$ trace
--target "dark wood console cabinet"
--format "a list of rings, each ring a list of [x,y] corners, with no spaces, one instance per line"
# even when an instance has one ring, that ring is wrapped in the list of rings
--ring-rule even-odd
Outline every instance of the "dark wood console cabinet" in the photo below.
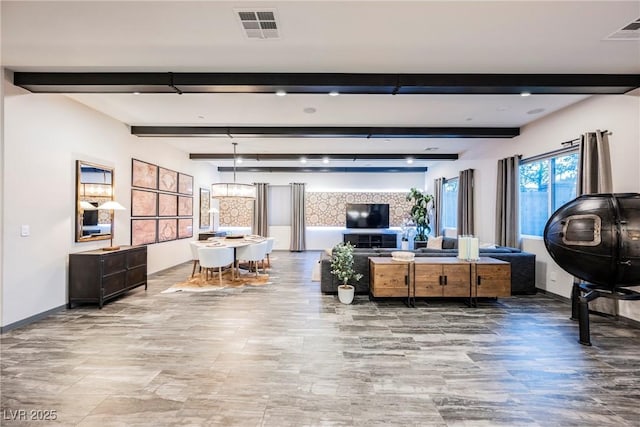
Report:
[[[105,302],[143,284],[147,290],[147,246],[137,246],[135,247],[123,247],[118,250],[110,251],[96,250],[70,254],[69,259],[69,291],[67,308],[71,308],[74,303],[97,303],[101,309]]]
[[[397,233],[345,233],[343,236],[344,243],[350,242],[353,245],[359,248],[397,248]]]

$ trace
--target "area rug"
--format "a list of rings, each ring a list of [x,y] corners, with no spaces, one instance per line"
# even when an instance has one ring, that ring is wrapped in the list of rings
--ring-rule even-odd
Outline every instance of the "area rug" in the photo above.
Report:
[[[217,273],[216,273],[206,281],[204,273],[198,274],[193,277],[188,278],[185,282],[178,283],[161,292],[164,293],[170,293],[182,291],[189,292],[206,292],[222,290],[226,288],[236,288],[246,286],[263,286],[271,283],[268,275],[261,274],[257,277],[253,274],[241,274],[239,278],[235,277],[232,281],[230,271],[223,272],[222,282],[221,286],[219,280]]]

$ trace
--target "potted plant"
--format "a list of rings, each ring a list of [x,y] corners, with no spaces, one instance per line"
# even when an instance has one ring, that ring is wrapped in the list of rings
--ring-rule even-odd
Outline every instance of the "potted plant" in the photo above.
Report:
[[[411,188],[409,193],[406,198],[407,201],[412,201],[413,205],[410,211],[410,216],[416,227],[416,234],[414,239],[415,243],[415,248],[425,245],[417,242],[426,242],[430,231],[429,211],[433,198],[430,194],[425,194],[421,191],[415,188]]]
[[[347,283],[350,280],[358,281],[362,278],[362,274],[356,273],[353,268],[354,263],[353,252],[354,246],[352,246],[350,242],[344,243],[341,242],[333,248],[333,254],[331,262],[331,273],[337,277],[342,284],[338,286],[338,294],[340,302],[345,304],[349,304],[353,301],[355,288]]]

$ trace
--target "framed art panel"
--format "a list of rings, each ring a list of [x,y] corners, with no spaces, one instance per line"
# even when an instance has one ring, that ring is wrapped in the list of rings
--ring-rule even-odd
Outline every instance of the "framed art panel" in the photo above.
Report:
[[[158,194],[156,192],[143,190],[131,189],[131,217],[153,217],[157,216],[157,198]]]
[[[132,186],[153,189],[158,189],[158,166],[145,162],[136,159],[132,159]]]
[[[158,184],[158,189],[162,191],[166,191],[176,193],[178,192],[178,172],[173,171],[159,166],[158,177],[159,177]]]
[[[176,217],[171,219],[158,219],[158,242],[168,241],[177,239],[177,221]]]
[[[181,194],[193,195],[193,177],[185,174],[179,173],[178,184],[178,192]]]
[[[193,218],[179,218],[178,221],[178,239],[193,237]]]
[[[131,219],[131,241],[133,246],[147,244],[156,243],[157,239],[157,223],[156,219]]]
[[[165,216],[172,216],[174,217],[178,215],[178,196],[176,195],[159,193],[159,203],[158,216],[164,217]]]
[[[211,226],[211,215],[209,211],[211,206],[210,190],[206,189],[200,188],[199,197],[200,197],[199,204],[200,208],[199,223],[199,229],[208,228]]]
[[[193,198],[191,197],[178,196],[178,216],[192,216],[193,214]]]

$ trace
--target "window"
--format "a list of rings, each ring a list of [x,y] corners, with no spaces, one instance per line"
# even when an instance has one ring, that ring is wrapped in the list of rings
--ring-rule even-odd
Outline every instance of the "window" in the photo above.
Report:
[[[267,209],[269,226],[291,226],[291,187],[288,185],[268,185],[268,204]]]
[[[574,151],[523,161],[520,167],[520,224],[521,234],[525,235],[542,236],[548,218],[560,207],[576,197],[576,188],[578,165],[578,152]]]
[[[442,226],[445,228],[457,228],[457,216],[458,194],[458,178],[444,180],[442,194],[443,194],[442,213]]]

